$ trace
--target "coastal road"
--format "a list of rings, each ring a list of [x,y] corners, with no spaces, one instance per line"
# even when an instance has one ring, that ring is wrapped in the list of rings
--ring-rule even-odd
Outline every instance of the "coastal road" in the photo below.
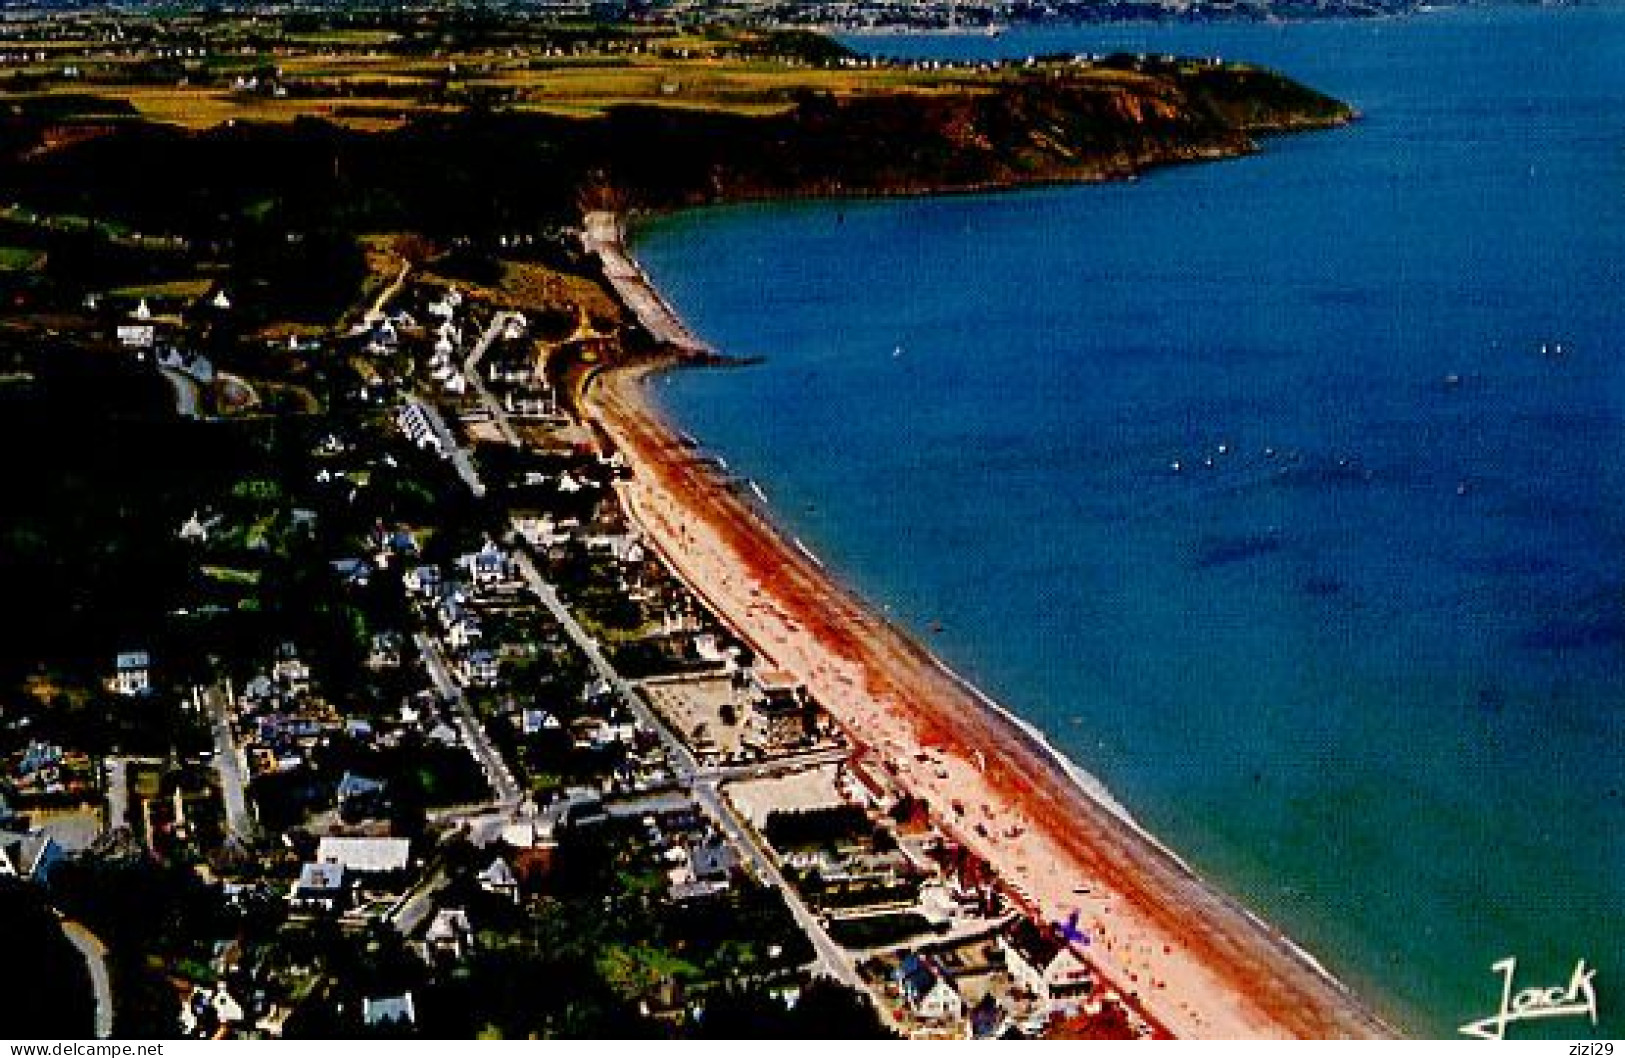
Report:
[[[520,447],[521,440],[511,424],[506,410],[488,389],[479,372],[479,364],[495,340],[519,314],[502,310],[494,316],[492,321],[465,359],[463,368],[465,376],[483,403],[490,412],[493,421],[509,446]]]
[[[91,982],[94,1000],[94,1034],[97,1039],[106,1039],[112,1036],[114,1025],[114,1006],[110,975],[106,960],[107,949],[100,939],[86,927],[74,920],[62,919],[61,926],[64,934],[85,961]]]
[[[818,971],[860,991],[867,991],[846,953],[832,939],[793,886],[781,873],[773,856],[720,791],[720,776],[734,769],[702,769],[688,748],[619,674],[565,606],[554,587],[543,577],[529,554],[517,550],[517,562],[524,580],[600,674],[626,703],[640,723],[656,733],[663,743],[681,782],[691,784],[696,799],[721,828],[731,843],[751,859],[758,876],[781,891],[791,912],[814,946]],[[746,774],[775,774],[772,763],[744,768]],[[832,759],[845,759],[843,750]]]
[[[258,833],[257,824],[248,806],[246,794],[246,769],[231,723],[232,700],[228,692],[217,685],[203,690],[199,696],[209,716],[214,736],[213,763],[221,789],[228,839],[234,839],[245,846],[253,845]]]
[[[481,767],[500,805],[511,807],[520,801],[522,792],[510,769],[476,718],[463,690],[453,677],[438,644],[427,633],[417,632],[414,637],[426,668],[440,695],[452,705],[456,724],[465,744]]]

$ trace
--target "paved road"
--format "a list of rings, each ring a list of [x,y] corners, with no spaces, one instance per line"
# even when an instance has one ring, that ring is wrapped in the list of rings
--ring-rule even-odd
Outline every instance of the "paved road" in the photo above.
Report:
[[[114,1007],[110,976],[106,960],[107,949],[97,936],[79,922],[63,919],[61,924],[64,934],[80,953],[86,964],[90,976],[94,999],[94,1033],[97,1038],[106,1039],[112,1036],[114,1025]]]
[[[763,844],[752,829],[739,818],[732,806],[721,794],[717,782],[701,782],[694,786],[695,798],[719,824],[734,846],[748,855],[760,877],[780,890],[792,915],[814,947],[816,970],[862,993],[867,991],[848,954],[830,938],[823,925],[804,902],[796,888],[781,874],[773,855]]]
[[[129,806],[127,772],[128,758],[116,756],[107,759],[105,765],[107,776],[107,798],[108,810],[105,830],[110,833],[119,829],[128,827],[128,810]]]
[[[687,747],[664,723],[629,683],[622,678],[603,654],[597,643],[574,618],[554,588],[541,574],[530,555],[521,550],[515,552],[518,566],[527,584],[581,652],[588,658],[594,669],[625,702],[638,721],[656,733],[664,745],[681,781],[688,782],[700,771],[699,764]]]
[[[214,751],[213,762],[221,788],[225,812],[228,838],[233,838],[245,845],[252,845],[258,834],[257,824],[248,806],[246,792],[246,769],[231,723],[231,701],[229,695],[218,685],[202,691],[202,698],[209,714],[214,735]]]
[[[773,856],[720,792],[719,778],[736,769],[701,769],[689,750],[603,656],[597,644],[574,619],[552,585],[545,580],[529,555],[521,551],[516,553],[519,568],[529,586],[595,668],[627,704],[639,722],[656,732],[666,747],[681,782],[693,784],[694,797],[717,822],[731,843],[750,858],[759,877],[780,890],[791,912],[814,946],[818,971],[860,991],[866,989],[845,952],[833,940],[777,866]],[[739,770],[746,776],[772,768],[772,764],[747,766]],[[844,759],[844,751],[832,758]]]
[[[522,792],[511,771],[475,716],[460,686],[453,677],[438,644],[427,633],[419,632],[414,638],[430,676],[440,694],[452,705],[457,726],[464,742],[484,771],[499,804],[511,806],[520,802]]]
[[[170,384],[173,389],[177,414],[184,418],[200,418],[198,382],[190,376],[176,369],[160,366],[159,371]]]
[[[437,407],[431,403],[410,397],[408,401],[420,407],[446,454],[451,459],[458,474],[476,497],[484,497],[487,487],[480,478],[468,452],[456,443],[455,439]]]
[[[511,424],[506,410],[488,389],[479,372],[479,365],[489,348],[512,320],[519,315],[513,312],[498,312],[464,361],[464,374],[492,416],[493,421],[508,444],[517,447],[521,445],[521,440]]]
[[[442,870],[437,870],[418,885],[391,911],[388,918],[402,937],[412,937],[435,910],[435,896],[449,881]]]

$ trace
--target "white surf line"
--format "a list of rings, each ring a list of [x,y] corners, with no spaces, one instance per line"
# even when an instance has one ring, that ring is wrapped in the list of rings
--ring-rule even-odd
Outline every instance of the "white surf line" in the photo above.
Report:
[[[932,661],[955,682],[1029,738],[1059,767],[1085,795],[1116,817],[1169,859],[1185,874],[1199,883],[1215,900],[1243,914],[1268,935],[1279,940],[1318,975],[1342,993],[1358,1001],[1363,1012],[1392,1033],[1392,1028],[1345,982],[1328,970],[1320,960],[1282,930],[1210,880],[1139,822],[1126,807],[1114,797],[1100,779],[1079,765],[1053,744],[1044,732],[1000,703],[955,670],[915,637],[905,632],[909,639],[914,640]]]
[[[801,553],[822,570],[826,568],[821,560],[798,538],[792,537],[792,541]]]

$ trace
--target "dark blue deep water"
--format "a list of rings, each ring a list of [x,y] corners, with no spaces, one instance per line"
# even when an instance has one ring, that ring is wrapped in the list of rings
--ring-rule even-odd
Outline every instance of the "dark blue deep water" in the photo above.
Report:
[[[698,331],[723,350],[767,357],[761,366],[667,378],[658,396],[678,421],[761,483],[792,530],[969,676],[1038,725],[1186,858],[1284,928],[1408,1029],[1445,1036],[1498,1003],[1491,961],[1517,955],[1524,984],[1565,983],[1577,958],[1597,968],[1604,1034],[1625,1035],[1625,110],[1625,8],[1457,12],[1382,23],[1082,29],[981,38],[868,38],[860,46],[892,54],[952,55],[1129,49],[1224,55],[1272,64],[1359,106],[1365,119],[1345,130],[1272,141],[1247,160],[1159,171],[1133,183],[971,197],[728,208],[667,217],[640,232],[638,253]],[[1547,1023],[1552,1034],[1592,1031],[1574,1020]]]

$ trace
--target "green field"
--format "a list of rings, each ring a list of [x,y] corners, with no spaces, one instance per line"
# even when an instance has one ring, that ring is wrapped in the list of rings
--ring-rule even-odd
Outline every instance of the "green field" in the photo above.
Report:
[[[28,271],[40,263],[44,255],[40,250],[25,247],[0,245],[0,272]]]

